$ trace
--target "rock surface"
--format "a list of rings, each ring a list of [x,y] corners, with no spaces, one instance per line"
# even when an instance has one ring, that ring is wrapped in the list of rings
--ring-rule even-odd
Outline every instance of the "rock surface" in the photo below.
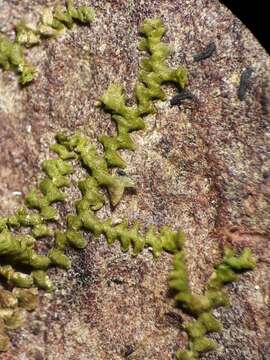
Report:
[[[219,243],[231,243],[236,247],[250,246],[259,260],[256,270],[242,276],[240,281],[228,288],[232,304],[231,308],[218,310],[215,315],[224,323],[224,331],[216,337],[221,346],[217,352],[208,355],[203,359],[228,360],[265,360],[270,358],[269,264],[270,260],[269,231],[269,160],[267,145],[269,133],[270,102],[270,58],[249,31],[217,0],[172,0],[104,1],[95,0],[74,2],[94,6],[98,17],[91,27],[78,27],[55,40],[44,41],[41,45],[29,51],[28,58],[37,65],[40,73],[36,81],[27,88],[19,89],[15,74],[0,71],[0,148],[1,214],[11,213],[23,200],[23,195],[40,174],[40,162],[49,155],[48,144],[59,129],[82,130],[95,142],[98,135],[114,131],[108,115],[96,106],[96,102],[110,83],[122,83],[131,99],[138,69],[137,32],[138,26],[143,19],[161,15],[167,28],[165,39],[176,49],[169,62],[173,66],[184,65],[189,70],[190,82],[189,88],[196,97],[195,101],[185,101],[180,107],[170,107],[169,99],[177,90],[167,86],[168,102],[156,102],[157,114],[146,118],[147,130],[133,135],[139,147],[135,153],[124,152],[128,164],[127,173],[137,181],[137,193],[127,194],[112,215],[114,219],[126,217],[140,220],[144,226],[170,224],[175,228],[182,226],[188,236],[187,251],[192,287],[199,291],[211,272],[213,264],[219,259]],[[171,263],[171,256],[163,254],[156,263],[147,251],[134,259],[128,254],[123,254],[117,244],[109,248],[103,238],[97,241],[90,237],[86,251],[69,251],[74,265],[70,271],[50,270],[56,289],[54,293],[41,295],[39,310],[27,316],[29,320],[23,329],[11,334],[12,348],[8,353],[0,355],[1,359],[94,360],[173,360],[176,349],[185,346],[186,338],[178,326],[185,316],[175,308],[167,288],[167,276]],[[0,0],[0,30],[11,36],[14,24],[21,18],[35,21],[48,1],[42,0]],[[251,86],[244,101],[240,102],[236,96],[241,72],[247,67],[253,67]],[[211,41],[215,41],[218,51],[210,58],[201,62],[194,62],[192,57]],[[112,209],[108,205],[102,211],[101,216],[110,215]],[[74,199],[79,195],[74,188],[69,195]],[[69,204],[62,209],[63,214],[71,208]]]

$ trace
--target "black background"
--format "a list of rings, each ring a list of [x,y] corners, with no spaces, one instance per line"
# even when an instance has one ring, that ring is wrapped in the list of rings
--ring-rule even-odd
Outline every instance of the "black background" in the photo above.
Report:
[[[270,12],[268,9],[266,0],[221,0],[221,2],[231,10],[249,29],[252,32],[262,45],[268,52],[270,55],[270,20],[269,16]],[[266,18],[268,14],[268,19]]]

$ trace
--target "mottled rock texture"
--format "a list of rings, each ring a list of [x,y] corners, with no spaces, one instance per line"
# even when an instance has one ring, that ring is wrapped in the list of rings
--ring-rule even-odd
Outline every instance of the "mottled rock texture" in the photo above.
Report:
[[[180,107],[170,107],[169,97],[177,92],[173,87],[167,87],[168,102],[157,102],[157,114],[146,117],[148,128],[133,135],[139,146],[135,153],[125,152],[124,156],[128,163],[127,173],[137,181],[137,193],[128,193],[113,213],[114,219],[125,217],[140,220],[144,226],[170,224],[175,228],[182,226],[187,234],[187,254],[192,286],[199,291],[211,272],[213,264],[220,258],[219,243],[231,243],[236,247],[250,246],[259,260],[256,270],[241,277],[240,282],[228,287],[232,302],[231,308],[215,311],[224,324],[224,331],[216,337],[221,346],[218,352],[204,356],[210,360],[265,360],[270,358],[269,265],[270,261],[269,230],[269,157],[267,160],[267,138],[269,134],[270,98],[270,59],[251,33],[217,0],[129,0],[89,1],[85,0],[74,3],[94,6],[97,14],[96,22],[90,27],[77,27],[56,40],[48,40],[28,52],[28,56],[40,71],[38,79],[27,88],[19,89],[15,74],[0,71],[0,148],[1,214],[9,214],[20,204],[27,189],[40,175],[40,161],[49,156],[48,144],[59,129],[82,130],[95,142],[98,135],[115,131],[108,115],[94,105],[109,84],[114,82],[123,84],[132,102],[132,89],[135,83],[140,55],[136,49],[138,24],[147,17],[161,16],[168,30],[165,39],[176,49],[169,62],[175,66],[182,64],[188,68],[190,76],[189,88],[196,97],[195,101],[186,101]],[[171,265],[171,256],[163,254],[156,263],[147,251],[134,259],[128,254],[123,254],[117,244],[109,248],[103,238],[97,241],[90,237],[85,251],[69,251],[74,265],[70,271],[50,270],[57,289],[52,295],[41,295],[39,309],[29,316],[25,328],[12,334],[12,348],[8,353],[0,355],[1,359],[94,360],[173,360],[175,349],[185,345],[186,337],[178,325],[187,317],[175,308],[167,287],[167,275]],[[0,0],[0,30],[11,36],[14,24],[21,18],[36,21],[48,0]],[[237,99],[237,88],[242,70],[250,65],[254,70],[245,102]],[[215,41],[218,51],[210,58],[199,63],[193,61],[193,56],[211,41]],[[101,212],[102,216],[111,215],[111,209],[108,205]],[[69,196],[76,198],[79,192],[72,188]],[[69,204],[61,209],[64,215],[70,208]],[[74,183],[80,174],[74,174]]]

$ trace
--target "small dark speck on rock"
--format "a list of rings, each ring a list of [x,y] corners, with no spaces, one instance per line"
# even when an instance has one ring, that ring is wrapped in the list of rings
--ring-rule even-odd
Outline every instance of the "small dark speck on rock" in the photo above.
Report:
[[[245,99],[246,93],[249,88],[251,83],[250,80],[253,70],[252,68],[248,67],[242,72],[240,80],[240,84],[238,90],[238,97],[240,101],[243,101]]]
[[[132,345],[128,345],[127,347],[126,345],[126,349],[124,355],[125,358],[129,357],[129,355],[131,355],[135,350],[133,346]]]
[[[214,42],[210,42],[200,53],[194,55],[193,57],[194,61],[198,62],[206,59],[212,56],[213,54],[216,50],[216,46]]]
[[[270,112],[270,83],[267,81],[265,81],[262,86],[262,90],[261,97],[260,101],[263,115],[267,117]]]
[[[263,172],[262,176],[263,174],[263,179],[268,179],[270,177],[270,173],[266,171],[264,172]]]
[[[33,321],[31,325],[31,331],[34,335],[38,335],[41,331],[41,329],[42,323],[39,321]]]
[[[117,284],[123,284],[123,280],[118,278],[113,278],[112,281],[113,282]]]
[[[183,100],[193,100],[194,98],[194,96],[189,90],[185,89],[178,94],[171,98],[170,103],[171,106],[180,106]]]
[[[164,314],[165,315],[165,319],[168,324],[175,326],[178,328],[179,328],[179,326],[183,321],[181,315],[175,312],[174,312],[171,311]]]
[[[109,287],[111,283],[116,283],[114,284],[120,285],[124,283],[124,281],[122,279],[118,278],[113,278],[109,280],[108,281],[108,282]]]

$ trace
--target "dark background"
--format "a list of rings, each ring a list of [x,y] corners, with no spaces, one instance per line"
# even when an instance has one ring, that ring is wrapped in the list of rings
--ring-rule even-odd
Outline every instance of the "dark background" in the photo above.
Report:
[[[252,32],[262,45],[268,52],[270,55],[270,21],[269,16],[267,20],[267,14],[269,15],[269,11],[267,5],[267,0],[257,0],[253,1],[245,0],[221,0],[221,2],[231,10],[249,29]]]

